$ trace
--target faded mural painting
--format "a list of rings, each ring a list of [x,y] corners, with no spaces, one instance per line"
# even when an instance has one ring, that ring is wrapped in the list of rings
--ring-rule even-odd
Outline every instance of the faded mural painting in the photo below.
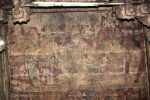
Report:
[[[105,11],[101,11],[97,11],[87,12],[63,12],[44,14],[38,13],[31,15],[31,21],[26,24],[20,25],[16,24],[15,26],[11,21],[9,25],[8,46],[8,50],[10,74],[11,79],[10,80],[12,94],[10,95],[13,100],[20,98],[23,98],[19,100],[79,100],[146,100],[148,92],[147,89],[148,88],[147,79],[145,43],[143,31],[142,29],[143,27],[135,21],[119,21],[112,15],[111,10]]]

